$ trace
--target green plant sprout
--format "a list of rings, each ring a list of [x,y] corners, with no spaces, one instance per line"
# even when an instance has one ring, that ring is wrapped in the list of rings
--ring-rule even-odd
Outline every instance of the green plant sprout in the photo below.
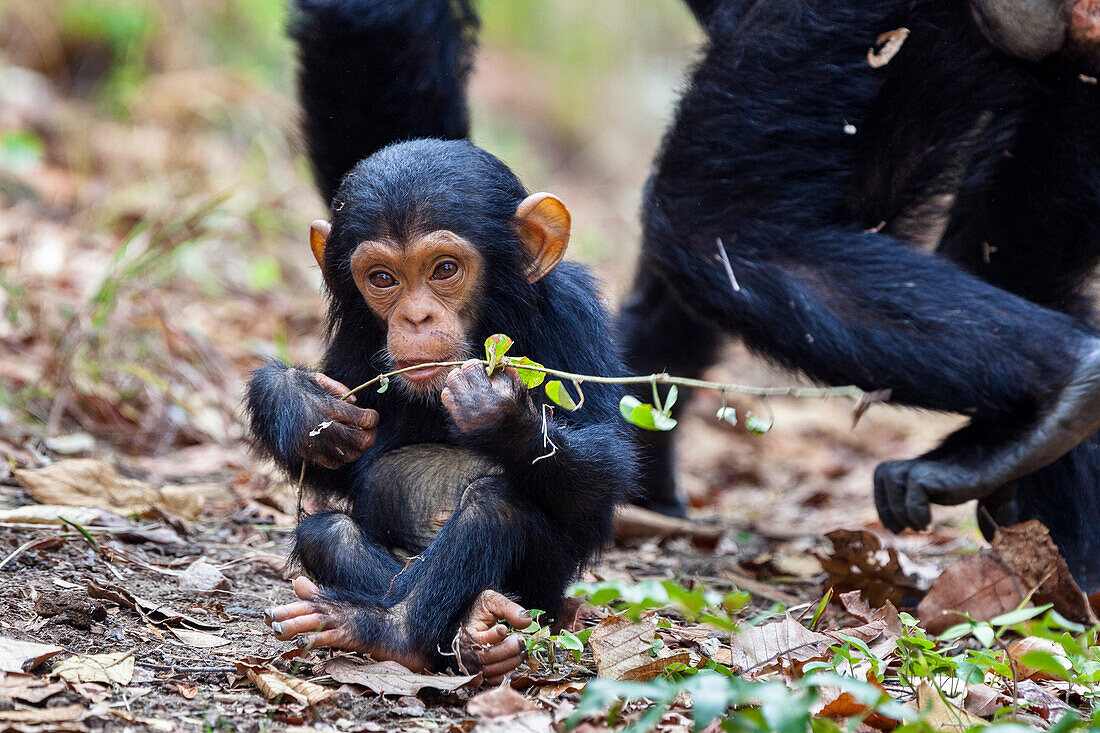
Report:
[[[546,666],[551,674],[555,673],[558,660],[571,655],[574,662],[579,663],[592,629],[588,628],[575,633],[564,629],[555,635],[551,633],[551,627],[541,625],[539,619],[545,612],[536,608],[528,611],[533,620],[527,628],[516,630],[524,636],[526,653],[538,662],[540,666]]]
[[[678,396],[678,386],[719,391],[724,398],[716,418],[736,425],[736,411],[724,404],[727,393],[735,393],[759,397],[766,401],[769,396],[785,396],[799,398],[847,397],[857,402],[857,416],[866,408],[867,402],[882,398],[853,386],[829,387],[765,387],[715,382],[660,373],[637,376],[606,376],[578,374],[546,367],[526,357],[506,356],[514,341],[505,334],[496,334],[485,340],[485,359],[481,360],[490,375],[504,367],[515,367],[524,385],[530,390],[542,386],[547,397],[554,404],[568,411],[576,411],[584,405],[584,395],[581,385],[585,383],[629,385],[651,384],[653,403],[646,403],[629,394],[620,400],[620,413],[626,421],[642,429],[658,431],[671,431],[678,422],[670,414]],[[428,368],[461,366],[466,361],[446,361],[420,364],[381,374],[348,391],[341,399],[346,399],[357,392],[376,384],[380,393],[386,390],[392,377],[408,371]],[[745,419],[745,428],[760,436],[770,430],[775,418],[757,416],[750,412]],[[565,386],[565,382],[571,383],[578,396],[575,400]],[[658,385],[670,387],[662,401]],[[546,382],[547,377],[558,377]]]

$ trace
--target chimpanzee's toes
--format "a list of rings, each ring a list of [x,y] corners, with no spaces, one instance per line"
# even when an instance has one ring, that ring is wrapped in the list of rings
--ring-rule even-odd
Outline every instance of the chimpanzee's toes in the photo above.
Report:
[[[908,487],[907,477],[912,461],[893,461],[880,464],[874,473],[875,503],[881,520],[885,527],[895,533],[901,532],[908,524],[908,511],[905,498]]]

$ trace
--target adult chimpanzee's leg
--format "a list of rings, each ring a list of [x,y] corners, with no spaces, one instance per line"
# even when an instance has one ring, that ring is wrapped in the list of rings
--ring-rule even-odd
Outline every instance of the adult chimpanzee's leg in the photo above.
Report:
[[[619,322],[628,366],[636,373],[647,374],[665,371],[683,376],[696,376],[715,360],[721,335],[716,328],[688,310],[660,275],[643,266],[637,274],[630,298],[624,306]],[[638,435],[643,461],[641,482],[644,491],[638,503],[642,506],[662,513],[681,516],[685,513],[685,502],[676,485],[673,454],[673,436],[671,432],[641,431]],[[637,390],[637,396],[646,401],[650,400],[650,387]],[[682,390],[680,403],[682,407],[689,394]]]

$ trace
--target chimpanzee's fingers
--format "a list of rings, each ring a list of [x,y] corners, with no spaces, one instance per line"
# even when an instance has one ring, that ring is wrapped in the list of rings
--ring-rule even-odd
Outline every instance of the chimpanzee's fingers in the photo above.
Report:
[[[311,375],[315,382],[325,390],[337,398],[341,398],[351,390],[343,384],[320,372],[312,372]],[[355,395],[351,395],[347,398],[347,402],[354,403],[356,399]]]
[[[890,482],[891,463],[883,463],[876,467],[874,475],[874,491],[876,507],[883,525],[892,532],[900,532],[905,526],[894,513],[889,500],[889,491],[887,487]]]
[[[342,629],[332,629],[329,630],[305,634],[298,642],[299,649],[307,650],[327,647],[340,648],[346,648],[350,641],[348,633]]]
[[[482,670],[487,685],[498,685],[504,681],[504,676],[515,670],[523,660],[522,654],[501,661],[491,665],[485,666]]]
[[[522,656],[525,646],[523,638],[519,634],[514,634],[503,641],[477,652],[477,657],[484,669],[500,662]]]
[[[309,614],[316,611],[316,605],[311,601],[299,601],[291,603],[267,608],[264,613],[264,620],[269,626],[274,622],[280,622],[292,618]]]
[[[513,388],[513,393],[517,398],[521,397],[527,392],[527,388],[524,384],[519,374],[518,370],[515,367],[509,366],[503,370],[503,374],[511,380]]]
[[[377,411],[365,408],[359,408],[338,400],[326,400],[320,410],[328,417],[338,422],[365,430],[370,430],[377,427],[379,420],[379,415]]]
[[[320,588],[311,580],[304,576],[298,576],[292,582],[293,588],[297,596],[303,600],[316,600],[320,595]]]
[[[928,495],[920,481],[914,481],[911,473],[905,497],[906,511],[909,526],[918,530],[926,529],[931,522],[931,515]]]
[[[273,622],[271,626],[279,640],[288,640],[301,633],[323,631],[325,627],[326,616],[321,613],[313,613],[302,616],[298,616],[281,622]]]
[[[491,590],[485,590],[478,599],[479,610],[483,609],[487,614],[491,614],[494,619],[503,619],[515,628],[525,628],[531,624],[532,618],[521,605],[498,592]]]
[[[496,624],[487,629],[478,629],[479,624],[471,624],[465,628],[465,638],[467,642],[480,646],[490,646],[498,644],[505,639],[508,633],[506,625],[500,624]]]
[[[342,458],[347,461],[357,457],[374,443],[376,436],[376,430],[363,430],[338,423],[334,423],[327,429],[332,431],[330,437],[334,445],[339,451]]]
[[[485,389],[491,387],[489,377],[486,373],[486,368],[480,361],[472,359],[463,363],[461,367],[461,373],[469,382],[471,386],[476,389]]]

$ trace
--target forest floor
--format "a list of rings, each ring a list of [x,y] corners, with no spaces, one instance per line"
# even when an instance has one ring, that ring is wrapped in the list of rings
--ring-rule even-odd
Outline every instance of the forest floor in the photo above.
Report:
[[[0,449],[0,731],[128,729],[181,730],[540,730],[561,729],[592,677],[677,680],[708,664],[758,680],[794,681],[808,661],[837,661],[833,646],[851,643],[818,632],[878,627],[862,637],[888,665],[888,699],[927,709],[912,656],[901,659],[897,639],[917,633],[883,614],[890,607],[926,619],[916,606],[945,568],[983,555],[971,508],[936,509],[933,530],[893,537],[878,524],[871,496],[871,471],[882,460],[917,455],[958,423],[958,419],[874,406],[853,427],[852,404],[845,401],[732,401],[739,413],[773,411],[775,427],[763,437],[716,421],[719,397],[703,393],[678,418],[681,478],[694,508],[688,524],[630,515],[618,539],[583,578],[612,594],[586,611],[581,627],[595,628],[577,661],[566,637],[557,636],[513,685],[524,697],[474,697],[477,678],[422,677],[276,641],[262,621],[263,608],[293,598],[282,564],[298,507],[297,488],[246,446],[239,411],[243,382],[262,354],[313,364],[321,351],[323,302],[305,242],[306,222],[322,213],[292,134],[295,112],[289,99],[234,71],[165,69],[145,77],[124,118],[82,92],[49,64],[30,64],[19,38],[7,37],[0,71]],[[635,247],[593,247],[595,239],[636,241],[635,196],[608,195],[608,173],[641,183],[656,132],[593,151],[539,124],[540,111],[528,105],[516,124],[550,152],[541,167],[582,223],[576,251],[604,277],[613,300],[627,288]],[[1042,729],[1071,707],[1087,714],[1095,694],[1081,676],[1095,673],[1093,657],[1072,658],[1073,681],[997,676],[997,658],[978,656],[987,674],[945,693],[943,706],[957,722],[1005,716]],[[485,117],[511,108],[531,92],[514,81],[526,60],[488,47],[473,89]],[[691,593],[708,607],[733,590],[750,594],[722,607],[725,621],[783,633],[769,641],[735,642],[718,627],[697,626]],[[762,385],[794,382],[732,344],[709,379]],[[814,714],[889,729],[898,724],[878,702],[823,710],[819,698]],[[654,725],[680,731],[691,720],[688,699],[675,693]],[[641,617],[642,636],[619,628],[611,610],[643,611],[654,605],[667,608]],[[950,606],[989,619],[1025,600],[1009,593],[992,605]],[[1071,592],[1046,594],[1065,617],[1083,614]],[[978,596],[1002,580],[982,571],[965,577]],[[647,705],[628,702],[612,727],[639,720]],[[872,608],[838,600],[840,592],[861,588]],[[582,726],[601,730],[607,716],[582,714]],[[979,630],[971,648],[992,655]]]

